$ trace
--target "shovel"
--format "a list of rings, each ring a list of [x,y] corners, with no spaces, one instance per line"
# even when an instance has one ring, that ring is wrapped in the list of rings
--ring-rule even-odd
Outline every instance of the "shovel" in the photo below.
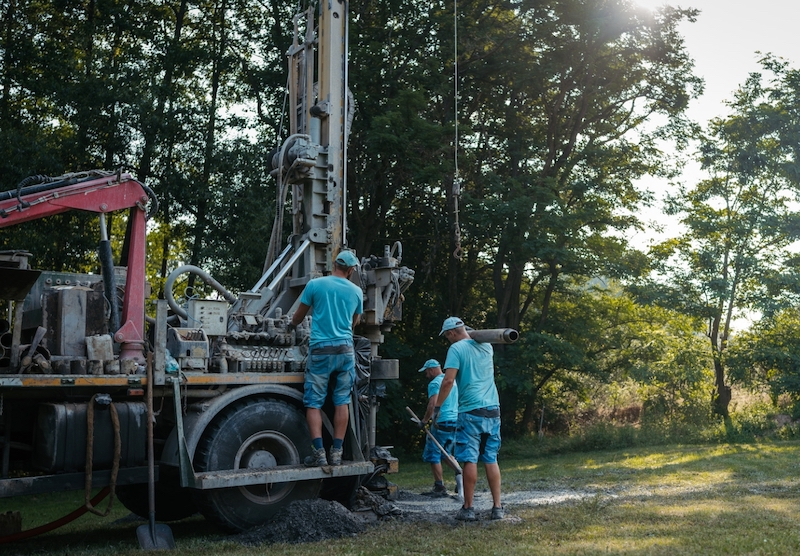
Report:
[[[147,375],[147,431],[148,465],[148,482],[149,524],[142,525],[137,528],[137,538],[142,549],[149,550],[174,549],[175,544],[172,532],[169,526],[155,523],[155,490],[153,440],[153,374],[151,358],[149,356],[146,363]]]
[[[446,462],[456,473],[455,479],[458,493],[458,499],[463,502],[464,500],[463,477],[463,473],[462,469],[455,458],[447,452],[445,448],[441,445],[427,427],[423,427],[423,429],[429,437],[440,450]],[[412,416],[412,421],[418,424],[421,422],[414,412],[408,407],[406,407],[407,412]]]

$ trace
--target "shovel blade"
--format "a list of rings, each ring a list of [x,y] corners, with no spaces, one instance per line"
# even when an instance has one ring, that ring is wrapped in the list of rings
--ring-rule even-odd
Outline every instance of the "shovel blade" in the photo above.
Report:
[[[464,500],[463,474],[458,473],[455,478],[456,484],[457,494],[459,501],[463,502]]]
[[[137,527],[137,538],[142,549],[147,550],[152,550],[175,549],[175,544],[171,528],[164,524],[145,524]]]

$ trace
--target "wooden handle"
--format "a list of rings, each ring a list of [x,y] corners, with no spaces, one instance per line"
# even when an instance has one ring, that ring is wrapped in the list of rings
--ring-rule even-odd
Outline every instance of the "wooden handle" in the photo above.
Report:
[[[440,450],[450,467],[453,468],[456,473],[461,474],[462,470],[460,466],[453,456],[447,452],[447,451],[437,440],[427,427],[423,427],[423,429],[429,437]],[[417,423],[421,422],[412,410],[407,405],[406,407],[407,411]]]

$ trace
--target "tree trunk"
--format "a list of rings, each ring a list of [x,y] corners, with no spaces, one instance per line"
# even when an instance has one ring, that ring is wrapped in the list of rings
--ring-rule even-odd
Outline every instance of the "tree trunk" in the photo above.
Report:
[[[727,420],[729,417],[729,406],[732,396],[730,386],[725,384],[725,371],[721,362],[716,357],[714,362],[716,391],[713,400],[713,406],[714,412],[718,414]]]
[[[722,317],[721,308],[713,318],[710,333],[709,333],[714,364],[715,376],[715,384],[716,390],[713,400],[713,411],[727,420],[729,417],[729,404],[731,400],[731,388],[726,384],[725,377],[725,370],[722,360],[722,347],[720,344],[720,328]]]

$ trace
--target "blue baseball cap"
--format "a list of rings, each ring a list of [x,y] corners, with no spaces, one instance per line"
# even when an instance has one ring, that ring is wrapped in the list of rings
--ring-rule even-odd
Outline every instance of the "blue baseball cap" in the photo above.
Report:
[[[348,267],[353,267],[358,265],[358,259],[351,251],[343,250],[339,254],[335,260],[339,264]]]
[[[443,323],[442,328],[439,335],[441,336],[446,331],[465,326],[463,320],[457,317],[448,317]]]
[[[437,360],[433,359],[428,359],[424,364],[419,370],[418,372],[423,372],[429,368],[437,367],[441,366],[439,362]]]

